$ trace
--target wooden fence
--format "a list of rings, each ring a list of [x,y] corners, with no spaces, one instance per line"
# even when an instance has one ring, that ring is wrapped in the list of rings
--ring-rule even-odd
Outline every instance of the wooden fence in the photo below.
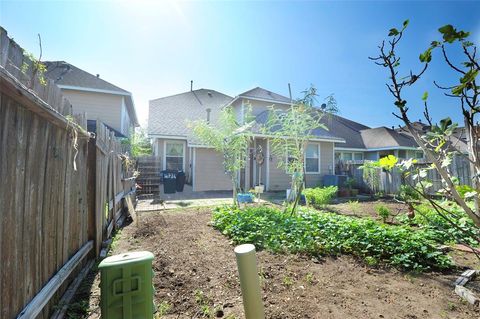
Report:
[[[97,257],[101,243],[111,234],[111,229],[123,219],[124,204],[122,199],[134,193],[135,183],[120,153],[121,145],[101,123],[98,127],[95,139],[86,130],[86,120],[84,115],[72,115],[72,105],[63,96],[60,89],[50,80],[44,86],[33,71],[32,62],[24,57],[23,51],[13,40],[9,39],[5,30],[0,27],[0,261],[0,318],[48,318],[54,306],[78,271],[89,261]],[[24,63],[29,65],[25,73],[21,70]]]
[[[413,185],[412,175],[403,178],[400,171],[396,169],[389,171],[378,168],[380,179],[379,191],[385,194],[397,194],[400,190],[402,184]],[[358,167],[363,166],[363,161],[344,161],[340,166],[337,162],[336,173],[347,175],[355,179],[356,188],[359,188],[365,192],[372,193],[373,191],[367,184],[363,177],[363,170]],[[455,156],[450,166],[450,170],[454,176],[458,178],[461,185],[472,185],[469,163],[467,159],[462,156]],[[429,190],[434,193],[442,189],[443,186],[441,177],[437,171],[438,170],[427,170],[427,174],[426,179],[432,182],[433,186]],[[419,163],[415,164],[418,167],[428,167],[430,164],[424,161],[419,161]]]

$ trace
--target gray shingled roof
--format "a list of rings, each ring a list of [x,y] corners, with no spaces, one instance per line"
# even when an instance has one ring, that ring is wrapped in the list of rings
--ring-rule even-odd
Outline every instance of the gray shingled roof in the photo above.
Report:
[[[345,143],[337,144],[336,147],[353,148],[357,148],[362,149],[366,148],[361,135],[360,131],[365,129],[369,129],[369,127],[364,125],[333,114],[332,115],[326,116],[321,120],[333,135],[343,138],[345,141]]]
[[[222,107],[233,99],[232,97],[216,91],[207,89],[197,89],[199,90],[190,91],[179,94],[151,100],[149,104],[148,134],[176,136],[181,136],[185,137],[191,142],[195,139],[191,130],[187,125],[189,121],[202,119],[206,119],[207,115],[207,109],[211,109],[210,120],[213,124],[217,121]]]
[[[291,99],[287,97],[281,95],[262,88],[258,87],[255,88],[247,91],[243,93],[239,94],[239,97],[254,99],[259,99],[266,100],[274,102],[287,103],[287,104],[291,103]]]
[[[44,63],[47,69],[44,76],[46,76],[54,81],[58,86],[69,86],[77,88],[82,88],[88,90],[92,90],[107,91],[105,93],[124,95],[131,120],[138,126],[139,124],[131,93],[110,83],[71,64],[64,61],[46,61]]]
[[[127,94],[131,93],[114,85],[96,76],[76,67],[73,65],[63,61],[48,61],[43,63],[48,67],[45,75],[52,80],[58,85],[62,85],[71,86],[94,89],[104,90]]]
[[[322,139],[336,140],[340,142],[343,142],[343,138],[337,135],[333,132],[320,127],[312,131],[312,135],[315,135],[317,138]],[[269,117],[271,111],[267,110],[262,112],[256,116],[255,120],[255,124],[253,125],[251,129],[253,133],[262,133],[262,127],[267,121]]]
[[[360,131],[361,136],[366,147],[370,149],[381,148],[409,147],[419,147],[416,143],[413,138],[405,134],[402,134],[392,129],[384,127],[379,127],[377,128],[368,129]]]

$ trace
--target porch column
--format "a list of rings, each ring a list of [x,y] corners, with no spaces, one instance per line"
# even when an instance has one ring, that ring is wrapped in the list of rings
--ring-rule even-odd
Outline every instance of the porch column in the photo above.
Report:
[[[268,191],[269,189],[270,177],[270,147],[269,140],[267,137],[266,142],[266,152],[265,156],[264,161],[266,164],[266,176],[265,187],[265,191]]]

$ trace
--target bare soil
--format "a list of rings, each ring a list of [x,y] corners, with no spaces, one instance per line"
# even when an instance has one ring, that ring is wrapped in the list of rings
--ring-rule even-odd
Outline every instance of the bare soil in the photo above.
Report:
[[[373,269],[348,256],[337,258],[326,257],[320,260],[294,255],[277,255],[262,251],[257,254],[265,308],[267,318],[467,318],[480,318],[480,310],[464,302],[454,294],[452,283],[463,270],[458,269],[449,273],[435,273],[419,274],[403,273],[393,269]],[[232,243],[220,233],[209,225],[211,218],[210,209],[205,207],[180,210],[145,213],[141,215],[139,225],[131,224],[123,229],[113,248],[113,254],[137,250],[147,250],[153,252],[155,256],[153,267],[155,272],[154,282],[156,304],[169,309],[162,318],[198,318],[203,317],[244,318],[241,295]],[[94,270],[85,281],[73,304],[84,309],[69,312],[72,318],[99,318],[99,276]],[[471,257],[462,255],[464,261],[471,262]]]
[[[396,223],[395,218],[396,216],[407,213],[407,205],[391,200],[377,200],[375,201],[351,201],[343,203],[333,204],[328,206],[326,210],[329,211],[344,215],[356,217],[371,217],[375,219],[381,220],[377,212],[377,207],[382,206],[387,207],[390,211],[391,215],[388,219],[388,222],[392,223]]]

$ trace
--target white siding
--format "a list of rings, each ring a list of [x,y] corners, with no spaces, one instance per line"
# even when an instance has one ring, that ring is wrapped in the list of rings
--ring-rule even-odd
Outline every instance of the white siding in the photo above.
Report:
[[[80,113],[85,112],[88,120],[99,120],[105,123],[119,131],[122,132],[121,125],[122,104],[123,96],[92,92],[86,92],[63,89],[64,96],[72,103],[74,113]]]

